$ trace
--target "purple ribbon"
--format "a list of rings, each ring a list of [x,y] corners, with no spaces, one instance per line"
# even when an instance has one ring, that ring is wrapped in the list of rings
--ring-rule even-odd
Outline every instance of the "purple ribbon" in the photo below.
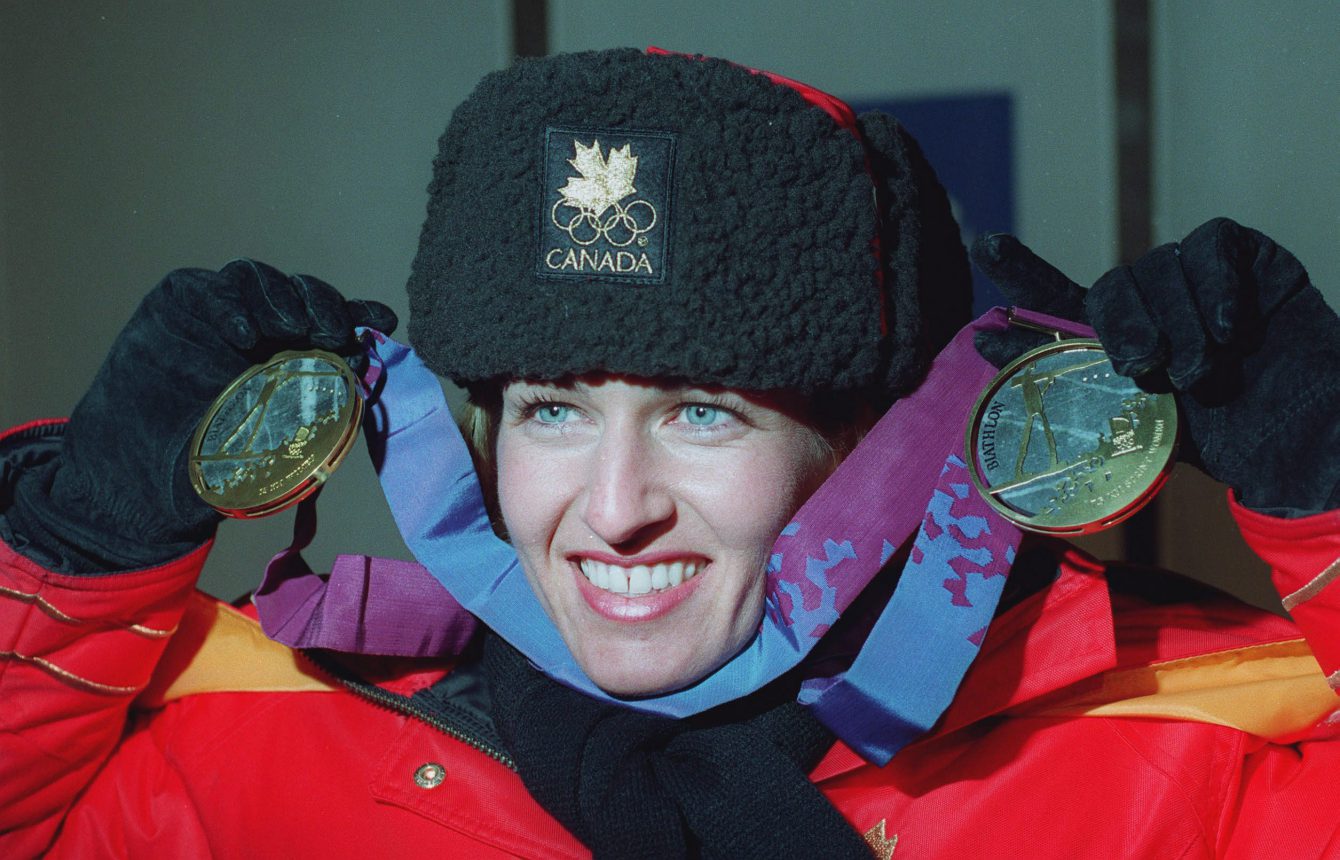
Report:
[[[300,553],[309,545],[316,532],[315,495],[298,504],[292,544],[268,563],[261,584],[253,595],[264,631],[270,638],[296,648],[319,648],[343,652],[389,656],[447,656],[459,654],[476,632],[479,624],[421,564],[360,555],[338,555],[327,578],[315,575]]]

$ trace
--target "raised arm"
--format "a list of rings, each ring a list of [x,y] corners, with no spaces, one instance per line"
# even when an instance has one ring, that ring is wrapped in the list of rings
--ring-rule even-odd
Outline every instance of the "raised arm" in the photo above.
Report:
[[[194,494],[186,472],[188,442],[211,403],[235,376],[282,349],[317,346],[350,355],[356,350],[355,325],[394,329],[395,315],[377,302],[346,302],[332,287],[308,276],[289,277],[263,264],[240,259],[218,272],[192,269],[174,270],[146,297],[114,343],[107,358],[68,422],[38,422],[0,436],[0,703],[0,855],[35,856],[49,843],[66,811],[122,737],[130,703],[150,677],[185,608],[220,517]]]

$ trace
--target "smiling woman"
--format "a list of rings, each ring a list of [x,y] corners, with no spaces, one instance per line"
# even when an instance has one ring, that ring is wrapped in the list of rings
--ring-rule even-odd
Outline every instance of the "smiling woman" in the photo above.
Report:
[[[443,133],[410,286],[410,347],[389,340],[396,318],[380,304],[346,300],[330,284],[249,261],[170,273],[132,316],[69,422],[33,422],[0,437],[0,854],[7,856],[400,856],[432,846],[445,856],[778,858],[947,857],[1333,857],[1340,749],[1340,561],[1340,324],[1291,254],[1260,233],[1221,219],[1106,276],[1086,293],[1009,236],[979,241],[973,259],[1023,306],[1017,317],[1068,332],[1091,320],[1113,368],[1074,379],[1062,365],[1030,378],[1024,410],[992,406],[989,454],[1056,503],[1084,507],[1141,445],[1141,385],[1175,391],[1186,453],[1235,491],[1230,504],[1248,541],[1268,561],[1297,625],[1152,572],[1105,564],[1053,539],[1027,539],[973,490],[962,442],[974,399],[1038,332],[1010,327],[1000,308],[967,325],[969,264],[943,188],[902,126],[791,80],[709,58],[618,50],[523,61],[482,81]],[[191,593],[220,516],[191,490],[187,467],[191,433],[232,379],[280,352],[331,349],[365,372],[369,442],[393,511],[420,564],[345,556],[323,577],[282,553],[244,613]],[[252,419],[283,398],[261,397],[226,424],[238,446],[218,480],[292,472],[309,435]],[[438,376],[466,387],[475,472],[446,407]]]
[[[637,378],[587,375],[564,384],[516,382],[504,387],[497,445],[498,493],[502,517],[530,583],[582,669],[602,688],[625,697],[667,692],[699,680],[734,655],[757,629],[763,613],[763,576],[773,542],[800,504],[831,470],[831,459],[818,432],[781,408],[784,398],[662,384]]]

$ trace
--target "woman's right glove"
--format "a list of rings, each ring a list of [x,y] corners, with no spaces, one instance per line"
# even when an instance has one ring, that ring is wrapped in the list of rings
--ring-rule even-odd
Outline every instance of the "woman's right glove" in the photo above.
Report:
[[[1014,304],[1093,325],[1117,373],[1133,378],[1145,389],[1174,392],[1184,421],[1180,456],[1236,490],[1244,504],[1259,511],[1292,517],[1340,508],[1340,321],[1297,259],[1265,234],[1220,217],[1202,225],[1180,242],[1156,247],[1130,265],[1113,268],[1086,291],[1010,235],[979,238],[972,251],[974,261]],[[1037,335],[1017,328],[1000,336],[978,337],[978,352],[998,365],[1022,352]]]
[[[176,558],[211,537],[220,518],[192,489],[187,470],[189,442],[208,408],[235,377],[284,349],[324,348],[347,356],[360,356],[354,326],[369,326],[389,334],[396,326],[396,315],[381,302],[345,300],[332,286],[306,275],[287,276],[265,264],[238,259],[217,272],[200,269],[174,270],[147,296],[117,338],[96,377],[66,425],[59,457],[22,475],[14,487],[13,506],[4,514],[19,549],[37,548],[29,554],[70,573],[139,569]]]

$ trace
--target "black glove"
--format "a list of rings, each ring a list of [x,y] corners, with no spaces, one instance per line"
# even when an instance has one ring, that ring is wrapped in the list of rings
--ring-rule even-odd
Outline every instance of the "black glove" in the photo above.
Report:
[[[984,236],[973,245],[972,258],[1010,301],[1020,306],[1093,325],[1117,372],[1132,378],[1145,390],[1175,392],[1183,416],[1182,457],[1233,488],[1248,507],[1275,514],[1302,515],[1340,507],[1340,322],[1295,257],[1262,233],[1222,218],[1205,223],[1180,242],[1157,247],[1131,265],[1111,269],[1086,292],[1010,235]],[[1006,333],[978,335],[977,349],[998,367],[1040,342],[1038,334],[1016,329]]]
[[[36,547],[30,555],[74,573],[141,568],[177,557],[210,537],[221,517],[194,494],[187,471],[188,447],[196,427],[216,397],[238,375],[284,349],[319,347],[347,355],[359,354],[353,327],[364,324],[389,333],[397,323],[394,312],[377,301],[346,301],[332,286],[306,275],[287,276],[264,264],[238,259],[216,273],[196,268],[172,271],[143,301],[114,343],[102,367],[66,425],[60,455],[44,467],[24,474],[15,485],[13,506],[4,514],[19,546]]]

